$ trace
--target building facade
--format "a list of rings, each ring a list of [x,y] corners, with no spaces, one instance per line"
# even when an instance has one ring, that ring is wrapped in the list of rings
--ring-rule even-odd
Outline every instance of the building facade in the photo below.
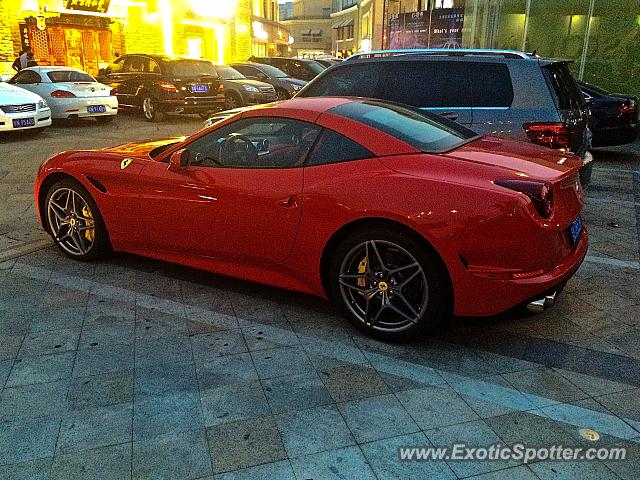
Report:
[[[217,62],[244,61],[252,55],[288,55],[293,41],[286,26],[280,23],[277,0],[227,0],[214,2],[209,0],[0,0],[0,72],[8,73],[14,58],[29,44],[40,65],[65,65],[80,68],[94,74],[118,55],[126,53],[149,53],[202,58]]]
[[[331,12],[332,0],[293,0],[280,5],[280,20],[290,31],[295,40],[292,46],[292,55],[301,57],[312,58],[319,56],[332,55],[332,26]]]
[[[332,51],[335,56],[343,58],[357,52],[383,48],[383,32],[385,9],[387,7],[386,0],[332,0]]]

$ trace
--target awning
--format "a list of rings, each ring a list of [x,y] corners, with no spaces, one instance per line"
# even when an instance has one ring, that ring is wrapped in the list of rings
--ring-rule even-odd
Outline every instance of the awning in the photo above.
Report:
[[[346,20],[342,26],[343,27],[350,26],[354,24],[354,20],[355,19],[351,18],[347,20]]]
[[[336,29],[340,28],[344,25],[347,20],[343,20],[345,19],[341,20],[332,25],[332,29]]]

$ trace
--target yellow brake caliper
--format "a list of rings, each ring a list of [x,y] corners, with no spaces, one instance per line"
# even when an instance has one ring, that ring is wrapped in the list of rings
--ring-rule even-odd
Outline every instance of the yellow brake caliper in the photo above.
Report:
[[[87,219],[86,223],[88,227],[89,226],[93,227],[93,223],[92,218],[93,218],[89,209],[85,205],[82,210],[82,214],[85,219]],[[86,239],[93,242],[95,237],[95,228],[88,228],[84,234]]]
[[[368,258],[366,255],[361,261],[358,266],[358,273],[363,275],[366,271],[367,267]],[[364,275],[357,279],[357,283],[359,287],[366,287],[366,279]]]

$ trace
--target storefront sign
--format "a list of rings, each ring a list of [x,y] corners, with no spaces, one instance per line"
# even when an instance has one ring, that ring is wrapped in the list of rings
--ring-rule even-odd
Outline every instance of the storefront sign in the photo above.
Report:
[[[21,50],[25,52],[26,48],[30,46],[29,35],[28,28],[26,23],[20,23],[19,25],[21,44]]]
[[[66,0],[66,8],[70,10],[77,10],[93,12],[100,13],[107,13],[110,4],[110,0]]]
[[[464,16],[464,8],[440,8],[434,10],[391,15],[389,21],[389,48],[394,49],[427,48],[460,48],[462,40],[462,31]]]

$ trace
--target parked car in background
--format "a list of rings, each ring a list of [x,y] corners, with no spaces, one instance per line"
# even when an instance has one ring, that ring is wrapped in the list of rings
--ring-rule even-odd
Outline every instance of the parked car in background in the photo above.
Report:
[[[121,56],[99,74],[98,79],[111,86],[114,90],[121,107],[130,107],[140,109],[148,121],[161,121],[166,113],[200,114],[203,119],[211,112],[224,109],[225,104],[224,87],[212,63],[208,61],[159,55],[127,54]]]
[[[278,99],[275,89],[272,85],[245,77],[242,73],[230,66],[226,65],[213,65],[221,80],[224,87],[225,96],[226,100],[225,105],[225,109],[232,109],[243,106],[266,103],[274,101]]]
[[[298,97],[325,96],[354,96],[379,98],[413,106],[426,111],[431,111],[458,122],[480,133],[526,141],[552,148],[570,151],[581,157],[584,163],[581,173],[582,184],[587,184],[591,176],[590,132],[588,128],[589,110],[568,66],[569,61],[546,59],[516,51],[465,49],[419,49],[378,51],[356,54],[321,74],[298,93]]]
[[[68,67],[51,66],[43,67],[38,66],[22,69],[8,82],[37,94],[46,99],[49,105],[53,119],[67,119],[93,117],[99,122],[107,123],[113,120],[118,112],[118,101],[111,87],[100,83],[89,74],[81,70]]]
[[[310,81],[327,68],[314,60],[306,59],[302,59],[283,57],[260,57],[252,56],[247,60],[251,62],[267,64],[278,68],[290,76],[297,79],[308,81]]]
[[[234,63],[229,65],[241,73],[247,78],[271,84],[274,87],[279,100],[283,100],[293,97],[307,82],[303,80],[293,78],[281,70],[271,65],[259,63]]]
[[[327,68],[337,64],[340,63],[341,60],[336,59],[332,58],[314,58],[314,60]]]
[[[0,131],[29,130],[34,130],[39,131],[52,124],[51,111],[47,103],[43,98],[36,94],[5,82],[0,82]]]
[[[592,142],[594,147],[610,146],[631,143],[638,137],[640,127],[638,101],[638,97],[611,93],[599,87],[583,82],[578,82],[587,103],[591,111],[590,127],[593,133],[593,138]]]

